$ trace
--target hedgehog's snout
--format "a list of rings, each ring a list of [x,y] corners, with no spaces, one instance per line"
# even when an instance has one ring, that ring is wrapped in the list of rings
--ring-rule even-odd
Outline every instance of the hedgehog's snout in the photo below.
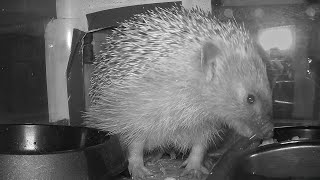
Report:
[[[264,123],[261,127],[257,129],[255,136],[254,134],[255,138],[264,139],[269,139],[273,137],[274,131],[273,133],[274,128],[273,124],[271,122],[268,122]]]
[[[268,139],[273,137],[274,129],[274,127],[272,123],[266,123],[262,128],[262,139]]]

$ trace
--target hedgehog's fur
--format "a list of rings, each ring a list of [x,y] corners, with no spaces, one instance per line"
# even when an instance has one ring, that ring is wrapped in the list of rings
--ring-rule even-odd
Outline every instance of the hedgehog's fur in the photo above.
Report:
[[[172,146],[184,152],[192,147],[194,142],[198,142],[206,146],[218,135],[222,125],[227,125],[236,129],[241,135],[242,121],[244,126],[263,127],[265,123],[263,119],[271,113],[271,93],[266,72],[266,67],[256,50],[253,42],[243,27],[231,21],[223,23],[207,14],[198,10],[188,11],[174,7],[170,9],[157,9],[144,14],[137,15],[132,19],[122,23],[106,41],[106,46],[103,52],[97,58],[92,79],[92,86],[90,94],[92,98],[92,105],[85,115],[86,119],[85,125],[119,135],[123,145],[127,146],[138,139],[145,140],[145,150],[151,150],[155,148]],[[212,65],[200,60],[204,53],[215,53],[213,52],[202,52],[208,42],[219,49]],[[241,93],[245,98],[248,93],[256,95],[258,101],[254,108],[250,107],[245,99],[238,98]]]

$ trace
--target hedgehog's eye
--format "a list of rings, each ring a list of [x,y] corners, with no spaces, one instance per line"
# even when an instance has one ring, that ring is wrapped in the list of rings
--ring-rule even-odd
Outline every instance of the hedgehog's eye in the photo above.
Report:
[[[255,96],[251,94],[248,94],[247,98],[247,102],[250,104],[253,104],[255,101]]]

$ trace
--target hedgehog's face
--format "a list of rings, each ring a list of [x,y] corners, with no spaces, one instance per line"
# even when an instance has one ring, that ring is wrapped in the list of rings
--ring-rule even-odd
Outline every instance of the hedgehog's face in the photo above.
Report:
[[[231,109],[226,108],[230,113],[224,116],[227,124],[234,129],[240,134],[244,136],[249,137],[256,136],[260,138],[266,138],[272,137],[273,127],[271,122],[272,114],[272,106],[271,95],[270,91],[267,86],[265,90],[259,90],[255,89],[255,86],[252,86],[252,83],[248,83],[237,81],[230,87],[234,87],[228,90],[228,98],[229,102],[234,102],[229,108]]]
[[[231,117],[227,118],[229,126],[233,127],[240,134],[247,137],[256,136],[261,138],[266,137],[272,137],[273,127],[271,122],[272,114],[272,92],[267,75],[266,66],[258,54],[252,51],[247,53],[249,55],[241,57],[237,56],[231,57],[231,63],[227,65],[232,67],[225,71],[229,83],[228,83],[225,88],[229,97],[224,97],[234,103],[229,110],[233,112]]]
[[[214,87],[214,99],[218,105],[215,107],[216,111],[214,113],[221,117],[221,121],[237,131],[240,134],[247,137],[257,136],[261,138],[272,136],[273,126],[271,122],[272,114],[272,95],[265,67],[260,56],[251,49],[246,48],[246,52],[242,54],[238,54],[235,52],[224,52],[217,46],[211,43],[208,43],[204,45],[201,61],[204,68],[205,77],[208,82],[211,82]]]
[[[235,77],[230,79],[229,83],[221,82],[221,86],[226,86],[221,89],[218,89],[219,93],[219,97],[217,97],[219,104],[215,113],[221,118],[222,123],[226,124],[230,127],[234,129],[241,135],[248,137],[256,136],[260,138],[268,138],[272,137],[273,125],[271,121],[272,117],[272,97],[270,88],[268,87],[268,83],[261,83],[260,85],[258,81],[245,81],[240,77]]]

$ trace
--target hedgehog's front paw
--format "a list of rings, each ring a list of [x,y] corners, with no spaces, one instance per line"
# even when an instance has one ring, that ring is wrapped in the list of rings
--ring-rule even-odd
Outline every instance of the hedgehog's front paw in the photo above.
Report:
[[[132,179],[137,180],[142,180],[147,178],[148,177],[153,176],[153,173],[147,168],[142,164],[135,164],[129,163],[128,169],[131,175]]]
[[[189,178],[190,179],[200,179],[209,174],[209,172],[207,168],[202,165],[199,162],[193,161],[188,158],[186,161],[185,160],[181,166],[185,166],[185,170],[182,172],[181,176],[185,176]]]

